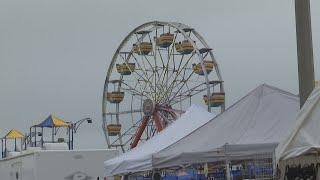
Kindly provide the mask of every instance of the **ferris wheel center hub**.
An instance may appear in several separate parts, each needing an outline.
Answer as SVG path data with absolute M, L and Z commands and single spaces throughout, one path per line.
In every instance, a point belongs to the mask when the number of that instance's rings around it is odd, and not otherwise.
M 155 107 L 155 105 L 151 99 L 146 99 L 143 103 L 143 111 L 146 116 L 151 116 L 153 114 Z

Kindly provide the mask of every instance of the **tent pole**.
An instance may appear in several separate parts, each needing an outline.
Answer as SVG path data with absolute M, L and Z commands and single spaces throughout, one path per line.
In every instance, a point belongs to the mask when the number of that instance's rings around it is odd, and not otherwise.
M 71 147 L 70 148 L 71 145 L 71 141 L 70 143 L 71 137 L 71 136 L 70 132 L 71 134 L 70 129 L 70 125 L 68 128 L 68 146 L 70 151 Z
M 6 143 L 7 145 L 7 140 L 5 136 L 5 144 L 4 153 L 4 157 L 8 156 L 6 155 L 7 151 L 7 147 Z
M 24 151 L 23 150 L 23 138 L 20 138 L 20 152 Z
M 43 127 L 41 127 L 41 135 L 42 133 L 41 140 L 41 147 L 43 148 L 44 139 L 42 138 L 44 137 L 43 132 Z
M 14 149 L 16 153 L 17 149 L 17 139 L 16 138 L 14 139 L 15 143 L 15 149 Z
M 27 141 L 28 137 L 26 133 L 26 136 L 24 138 L 24 147 L 25 145 L 24 150 L 27 150 Z
M 34 136 L 35 142 L 35 146 L 33 147 L 37 147 L 37 140 L 36 135 L 37 137 L 37 130 L 35 126 L 34 128 L 35 132 Z
M 295 10 L 296 26 L 297 48 L 298 65 L 299 85 L 300 107 L 304 106 L 303 105 L 314 88 L 314 83 L 315 77 L 314 72 L 313 51 L 312 34 L 310 6 L 310 0 L 295 0 Z
M 74 145 L 74 128 L 72 123 L 72 130 L 71 128 L 72 138 L 71 148 L 73 151 Z
M 52 143 L 54 143 L 54 125 L 52 128 Z
M 3 139 L 1 139 L 1 143 L 2 153 L 2 159 L 3 157 Z
M 29 137 L 30 143 L 31 148 L 33 146 L 32 139 L 32 127 L 30 127 L 29 131 L 30 131 Z
M 227 180 L 231 180 L 230 163 L 230 162 L 229 158 L 227 154 L 228 154 L 227 151 L 227 144 L 225 144 L 224 147 L 225 161 L 226 175 Z

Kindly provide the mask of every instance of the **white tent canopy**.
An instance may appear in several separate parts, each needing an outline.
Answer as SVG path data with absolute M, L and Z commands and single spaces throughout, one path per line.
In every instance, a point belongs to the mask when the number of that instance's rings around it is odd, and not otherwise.
M 267 85 L 261 85 L 252 91 L 247 95 L 229 108 L 222 114 L 219 115 L 214 119 L 173 145 L 165 149 L 154 155 L 154 167 L 164 167 L 173 166 L 175 161 L 178 162 L 177 157 L 182 153 L 192 153 L 192 158 L 187 161 L 181 160 L 185 163 L 199 162 L 203 152 L 215 151 L 216 149 L 220 148 L 226 144 L 231 145 L 246 145 L 247 149 L 245 150 L 248 154 L 255 153 L 256 149 L 252 147 L 257 144 L 278 144 L 288 136 L 294 126 L 297 113 L 299 109 L 299 98 L 295 95 Z M 215 157 L 206 157 L 208 160 L 213 161 Z
M 152 165 L 151 157 L 154 154 L 173 144 L 179 140 L 192 132 L 212 119 L 215 115 L 196 105 L 192 105 L 182 116 L 168 127 L 158 134 L 140 146 L 137 147 L 115 158 L 105 162 L 105 167 L 108 175 L 111 174 L 116 174 L 134 171 L 138 170 L 141 171 L 150 169 Z
M 279 145 L 278 152 L 280 159 L 281 160 L 292 158 L 306 154 L 314 152 L 319 152 L 320 148 L 320 133 L 319 129 L 320 125 L 320 87 L 317 87 L 311 94 L 306 102 L 298 114 L 296 124 L 289 137 L 286 139 Z
M 105 161 L 106 169 L 117 166 L 111 173 L 112 174 L 135 172 L 150 170 L 156 168 L 168 167 L 178 165 L 182 163 L 194 163 L 207 160 L 213 161 L 221 158 L 221 154 L 219 154 L 219 150 L 227 144 L 234 149 L 233 152 L 236 157 L 242 153 L 248 154 L 257 150 L 262 151 L 270 151 L 270 147 L 274 147 L 274 144 L 278 144 L 288 136 L 295 123 L 295 117 L 299 109 L 299 100 L 297 96 L 273 87 L 266 85 L 261 85 L 230 107 L 223 113 L 214 118 L 199 128 L 195 130 L 190 134 L 185 136 L 172 144 L 153 153 L 141 156 L 135 153 L 130 155 L 132 159 L 124 158 L 119 158 L 116 165 L 114 160 Z M 142 168 L 136 166 L 136 162 L 146 162 L 147 160 L 148 164 Z M 173 137 L 167 135 L 165 141 Z M 139 147 L 143 151 L 145 143 Z M 149 141 L 156 139 L 156 136 Z M 161 142 L 156 140 L 159 145 Z M 164 130 L 163 134 L 167 133 Z M 194 121 L 190 121 L 192 124 Z

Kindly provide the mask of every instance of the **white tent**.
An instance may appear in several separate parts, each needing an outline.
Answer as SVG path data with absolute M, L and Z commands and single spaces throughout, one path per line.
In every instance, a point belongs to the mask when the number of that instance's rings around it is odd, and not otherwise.
M 299 113 L 297 119 L 295 126 L 289 137 L 282 142 L 279 146 L 278 151 L 278 157 L 282 160 L 294 158 L 302 155 L 307 154 L 314 152 L 319 152 L 320 148 L 320 133 L 319 129 L 320 125 L 320 87 L 317 87 L 311 94 Z
M 246 145 L 247 148 L 237 152 L 233 151 L 234 156 L 241 156 L 242 153 L 251 154 L 257 151 L 254 147 L 258 144 L 260 148 L 259 152 L 271 150 L 269 145 L 278 144 L 288 136 L 294 126 L 297 113 L 299 110 L 299 100 L 298 96 L 264 84 L 256 88 L 243 98 L 214 119 L 173 145 L 165 149 L 154 155 L 154 167 L 165 167 L 179 165 L 175 162 L 191 163 L 215 160 L 215 155 L 203 157 L 203 152 L 213 152 L 220 148 L 226 144 L 236 146 Z M 192 154 L 187 160 L 183 159 L 188 153 Z
M 196 105 L 192 105 L 182 116 L 168 127 L 158 134 L 143 144 L 115 158 L 105 162 L 106 174 L 108 175 L 112 174 L 116 174 L 135 171 L 137 170 L 142 171 L 150 169 L 152 165 L 151 157 L 154 154 L 173 144 L 179 140 L 192 132 L 212 119 L 215 115 Z
M 136 154 L 131 154 L 131 159 L 125 158 L 119 159 L 115 165 L 114 160 L 106 161 L 105 164 L 107 169 L 116 166 L 110 174 L 114 174 L 143 171 L 158 168 L 174 166 L 183 163 L 194 163 L 198 162 L 219 160 L 222 157 L 220 151 L 226 144 L 233 149 L 232 152 L 236 157 L 242 154 L 249 154 L 256 151 L 262 152 L 271 150 L 274 145 L 282 141 L 290 133 L 295 121 L 295 117 L 299 109 L 299 98 L 295 95 L 267 85 L 261 85 L 230 107 L 223 113 L 214 118 L 190 134 L 175 142 L 165 148 L 143 157 L 147 159 L 143 159 Z M 142 168 L 135 166 L 137 162 L 143 162 L 148 161 L 148 165 Z M 139 149 L 145 149 L 144 144 Z M 172 137 L 168 135 L 166 141 Z M 155 140 L 160 144 L 162 142 Z M 150 140 L 157 138 L 156 136 Z

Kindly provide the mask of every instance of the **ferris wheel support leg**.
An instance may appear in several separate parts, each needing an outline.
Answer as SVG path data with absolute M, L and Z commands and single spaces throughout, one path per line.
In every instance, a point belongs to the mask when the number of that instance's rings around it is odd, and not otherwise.
M 137 145 L 139 141 L 140 140 L 143 133 L 147 125 L 149 120 L 149 116 L 144 116 L 142 121 L 136 134 L 135 135 L 134 139 L 131 145 L 131 149 L 135 148 Z

